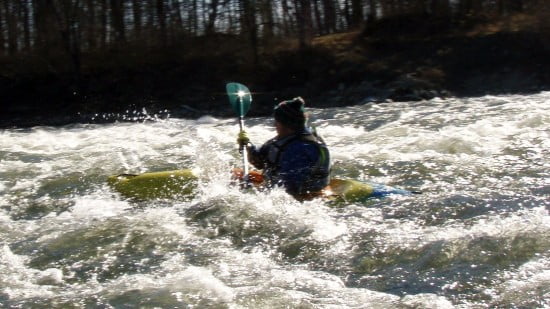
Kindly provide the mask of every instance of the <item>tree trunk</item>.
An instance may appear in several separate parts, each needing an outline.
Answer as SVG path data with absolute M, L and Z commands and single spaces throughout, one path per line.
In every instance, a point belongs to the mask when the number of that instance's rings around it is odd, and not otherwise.
M 361 0 L 351 0 L 351 28 L 357 28 L 361 26 L 363 22 L 364 19 L 363 14 L 363 1 Z
M 315 23 L 316 25 L 317 33 L 323 35 L 327 33 L 326 28 L 324 24 L 324 21 L 322 20 L 319 6 L 319 0 L 312 0 L 313 2 L 313 7 L 315 19 Z
M 108 5 L 107 0 L 100 0 L 100 5 L 101 9 L 100 10 L 101 28 L 100 41 L 101 47 L 104 51 L 107 47 L 108 27 Z
M 502 16 L 503 15 L 505 14 L 504 5 L 504 0 L 497 0 L 496 3 L 496 7 L 498 14 Z
M 344 8 L 342 13 L 346 23 L 346 27 L 350 28 L 348 27 L 351 25 L 352 21 L 350 10 L 351 10 L 350 7 L 349 0 L 344 0 Z
M 15 55 L 18 50 L 18 39 L 17 41 L 18 34 L 17 27 L 16 14 L 15 9 L 13 3 L 11 6 L 9 1 L 4 1 L 4 9 L 6 13 L 7 34 L 8 38 L 8 53 L 11 55 Z
M 304 49 L 311 45 L 312 35 L 312 26 L 311 5 L 310 0 L 295 0 L 296 14 L 296 18 L 298 29 L 298 35 L 300 47 L 302 49 Z
M 331 33 L 336 32 L 337 27 L 336 26 L 336 10 L 334 0 L 323 0 L 324 16 L 324 23 L 327 33 Z
M 86 26 L 86 40 L 88 47 L 88 49 L 92 50 L 96 48 L 96 35 L 95 26 L 96 28 L 95 1 L 93 0 L 88 0 L 87 3 L 87 8 L 86 13 L 87 11 Z
M 210 7 L 207 21 L 206 22 L 206 34 L 213 34 L 215 31 L 215 25 L 218 15 L 218 10 L 219 0 L 211 0 L 210 5 Z
M 134 24 L 134 38 L 138 40 L 142 39 L 142 22 L 143 17 L 142 16 L 142 7 L 141 2 L 143 1 L 137 0 L 133 0 L 132 3 L 133 20 Z
M 374 23 L 377 19 L 377 9 L 376 0 L 368 0 L 369 10 L 367 16 L 367 22 L 370 24 Z
M 59 3 L 55 6 L 53 6 L 53 10 L 57 27 L 60 35 L 62 46 L 69 57 L 72 67 L 72 71 L 74 75 L 75 91 L 80 91 L 81 71 L 81 54 L 79 13 L 80 5 L 79 0 L 75 1 L 70 1 Z
M 1 5 L 0 8 L 0 55 L 4 55 L 5 53 L 5 42 L 4 29 L 4 25 L 5 15 L 3 11 L 3 7 Z
M 386 1 L 382 0 L 380 3 L 381 9 L 381 17 L 383 18 L 387 18 L 391 16 L 393 12 L 392 13 L 392 8 L 390 4 L 390 1 Z
M 192 0 L 192 4 L 191 9 L 189 13 L 189 28 L 190 32 L 194 35 L 198 35 L 198 5 L 197 0 Z
M 184 25 L 182 15 L 181 4 L 180 2 L 176 0 L 177 1 L 173 1 L 173 5 L 174 23 L 176 24 L 178 31 L 182 31 L 184 27 Z
M 508 5 L 510 12 L 514 12 L 515 13 L 519 12 L 523 12 L 524 8 L 524 5 L 523 0 L 508 0 Z M 547 5 L 549 4 L 544 4 Z
M 46 27 L 46 18 L 45 13 L 43 7 L 44 4 L 37 1 L 33 2 L 33 18 L 34 30 L 35 38 L 34 36 L 35 44 L 35 50 L 41 50 L 45 46 L 44 42 L 47 34 Z
M 467 16 L 472 14 L 473 12 L 474 14 L 473 4 L 474 6 L 473 1 L 480 1 L 478 0 L 459 0 L 458 6 L 459 14 L 463 16 Z
M 430 6 L 430 10 L 432 15 L 436 17 L 438 17 L 447 18 L 451 16 L 451 8 L 449 0 L 432 0 Z
M 284 36 L 288 37 L 293 31 L 292 32 L 292 27 L 293 23 L 292 23 L 288 0 L 281 0 L 282 2 L 282 10 L 283 26 L 283 30 Z
M 23 29 L 23 47 L 26 52 L 30 52 L 31 48 L 32 48 L 31 43 L 31 23 L 30 18 L 29 7 L 30 3 L 27 1 L 22 1 L 20 4 L 20 16 Z
M 114 38 L 117 44 L 121 44 L 126 41 L 126 37 L 124 17 L 124 13 L 123 0 L 111 0 L 111 21 L 114 34 Z
M 424 15 L 428 12 L 426 0 L 416 0 L 412 3 L 412 7 L 410 8 L 410 12 L 415 15 Z
M 155 0 L 147 0 L 143 1 L 144 9 L 144 14 L 146 14 L 145 31 L 143 38 L 146 42 L 154 41 L 157 37 L 157 32 L 155 31 L 156 27 L 155 23 L 156 13 L 156 4 Z
M 257 64 L 259 59 L 258 58 L 259 55 L 258 48 L 257 27 L 256 22 L 255 8 L 253 4 L 253 0 L 240 0 L 242 12 L 242 25 L 243 35 L 248 37 L 253 53 L 254 64 Z
M 271 40 L 274 35 L 274 23 L 273 8 L 273 4 L 272 0 L 262 0 L 261 4 L 262 26 L 262 36 L 265 41 L 268 42 Z
M 162 47 L 166 47 L 168 45 L 167 36 L 166 18 L 164 0 L 157 0 L 156 3 L 156 9 L 157 17 L 159 24 L 160 38 L 161 42 L 160 42 Z
M 172 0 L 171 4 L 172 4 L 171 30 L 172 34 L 172 40 L 177 41 L 184 32 L 184 24 L 182 16 L 181 5 L 180 1 L 175 0 L 177 1 Z

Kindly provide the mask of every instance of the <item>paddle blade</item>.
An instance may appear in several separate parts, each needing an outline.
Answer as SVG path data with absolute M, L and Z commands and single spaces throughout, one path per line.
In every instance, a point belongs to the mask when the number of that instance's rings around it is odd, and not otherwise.
M 243 116 L 247 113 L 250 108 L 250 106 L 252 99 L 249 89 L 245 86 L 239 83 L 228 83 L 226 86 L 226 91 L 233 109 L 239 116 Z

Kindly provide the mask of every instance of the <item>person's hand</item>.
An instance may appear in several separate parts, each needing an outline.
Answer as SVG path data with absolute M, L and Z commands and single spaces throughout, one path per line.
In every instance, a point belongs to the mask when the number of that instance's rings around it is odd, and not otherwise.
M 249 139 L 247 134 L 246 131 L 242 130 L 244 131 L 240 131 L 238 135 L 237 142 L 238 143 L 240 147 L 246 146 L 249 142 L 250 144 L 250 139 Z

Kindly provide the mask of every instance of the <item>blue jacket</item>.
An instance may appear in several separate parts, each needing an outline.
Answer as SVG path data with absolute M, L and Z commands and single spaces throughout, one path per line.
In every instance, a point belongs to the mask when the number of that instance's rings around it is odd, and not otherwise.
M 287 192 L 295 197 L 301 195 L 318 192 L 328 185 L 330 178 L 330 155 L 328 149 L 322 140 L 317 136 L 306 129 L 301 132 L 281 138 L 276 137 L 269 140 L 259 148 L 253 146 L 249 148 L 249 160 L 252 165 L 259 169 L 263 169 L 263 174 L 268 187 L 279 186 L 283 186 Z

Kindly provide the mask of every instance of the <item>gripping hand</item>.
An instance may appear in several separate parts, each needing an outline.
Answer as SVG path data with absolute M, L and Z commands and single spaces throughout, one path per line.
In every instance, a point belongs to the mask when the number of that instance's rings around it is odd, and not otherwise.
M 246 146 L 249 142 L 250 144 L 250 140 L 246 132 L 246 131 L 242 130 L 244 131 L 240 131 L 238 135 L 237 142 L 238 143 L 240 147 Z

